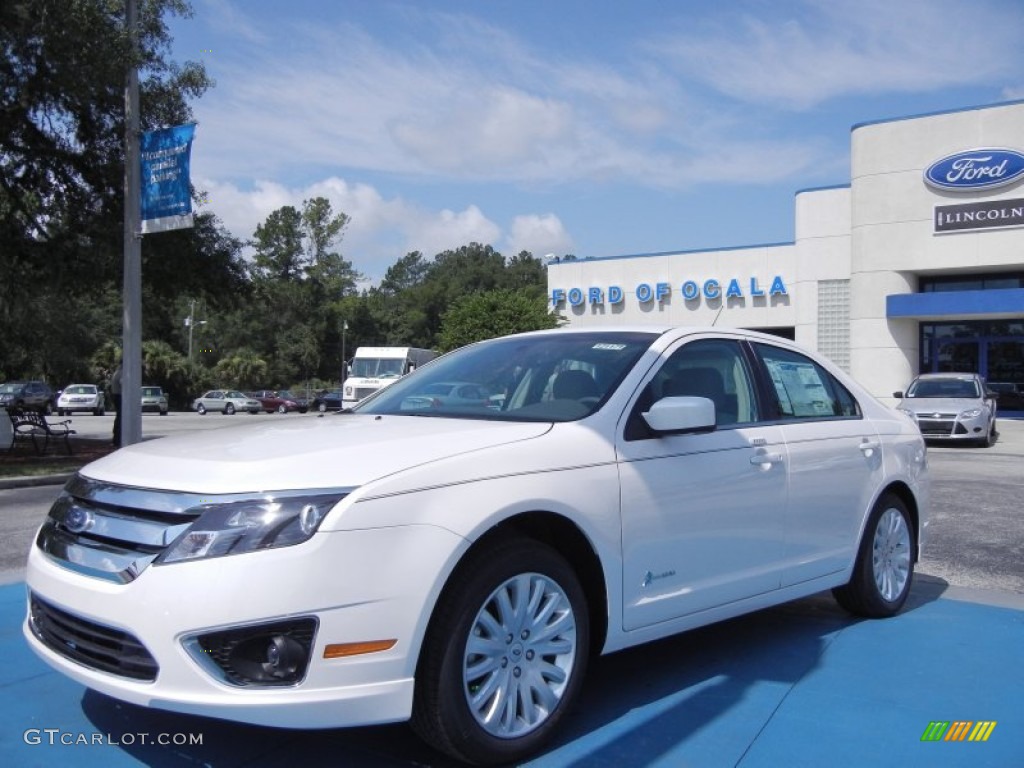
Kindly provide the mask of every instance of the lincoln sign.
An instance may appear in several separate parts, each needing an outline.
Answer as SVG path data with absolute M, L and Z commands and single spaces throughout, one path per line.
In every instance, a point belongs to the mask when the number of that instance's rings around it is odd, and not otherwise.
M 1024 226 L 1024 199 L 1008 199 L 935 207 L 934 233 L 956 232 L 970 230 L 998 229 Z

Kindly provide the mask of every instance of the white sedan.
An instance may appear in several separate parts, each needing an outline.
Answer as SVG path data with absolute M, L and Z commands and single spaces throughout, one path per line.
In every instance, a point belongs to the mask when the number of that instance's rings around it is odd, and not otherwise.
M 258 414 L 262 409 L 262 402 L 235 390 L 211 390 L 194 400 L 192 408 L 201 415 L 205 415 L 208 411 L 217 411 L 227 415 L 232 415 L 238 411 L 247 411 L 251 414 Z
M 38 656 L 85 686 L 134 704 L 276 727 L 329 728 L 409 720 L 421 737 L 458 759 L 483 765 L 521 761 L 548 741 L 579 697 L 588 659 L 831 588 L 843 607 L 862 616 L 891 617 L 906 601 L 928 518 L 927 453 L 920 431 L 909 417 L 878 402 L 833 364 L 780 338 L 737 330 L 641 327 L 628 329 L 561 329 L 483 341 L 436 359 L 348 412 L 317 419 L 275 420 L 134 444 L 83 468 L 55 503 L 28 556 L 26 638 Z M 405 410 L 406 399 L 438 383 L 473 382 L 493 397 L 474 405 Z
M 90 412 L 100 417 L 105 414 L 105 398 L 103 393 L 95 384 L 69 384 L 61 393 L 57 399 L 57 407 L 58 415 L 69 415 L 77 411 Z

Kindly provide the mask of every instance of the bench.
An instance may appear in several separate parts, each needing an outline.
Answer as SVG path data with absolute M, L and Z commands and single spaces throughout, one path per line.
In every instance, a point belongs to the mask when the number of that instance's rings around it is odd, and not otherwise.
M 9 451 L 13 451 L 19 439 L 25 440 L 30 439 L 38 456 L 45 453 L 52 438 L 56 440 L 63 439 L 68 456 L 72 454 L 72 448 L 69 437 L 77 432 L 70 428 L 71 419 L 58 422 L 49 422 L 41 412 L 29 409 L 16 407 L 8 407 L 7 412 L 11 422 L 13 431 L 13 437 Z

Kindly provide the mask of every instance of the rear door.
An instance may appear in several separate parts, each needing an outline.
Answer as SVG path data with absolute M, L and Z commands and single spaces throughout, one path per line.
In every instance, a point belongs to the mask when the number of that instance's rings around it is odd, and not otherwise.
M 862 521 L 872 503 L 875 490 L 883 481 L 883 471 L 879 438 L 871 421 L 864 418 L 854 397 L 835 376 L 810 358 L 793 350 L 765 343 L 754 343 L 754 349 L 769 377 L 770 407 L 776 409 L 789 460 L 789 503 L 785 521 L 786 567 L 781 584 L 786 586 L 821 577 L 845 569 L 854 557 Z

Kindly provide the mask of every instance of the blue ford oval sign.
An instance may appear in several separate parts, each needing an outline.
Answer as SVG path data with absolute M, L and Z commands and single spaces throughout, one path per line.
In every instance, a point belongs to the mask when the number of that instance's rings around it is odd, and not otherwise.
M 995 148 L 982 148 L 956 153 L 935 162 L 925 172 L 925 179 L 928 184 L 939 189 L 958 191 L 967 191 L 997 187 L 1011 183 L 1024 175 L 1024 153 L 1014 150 Z

